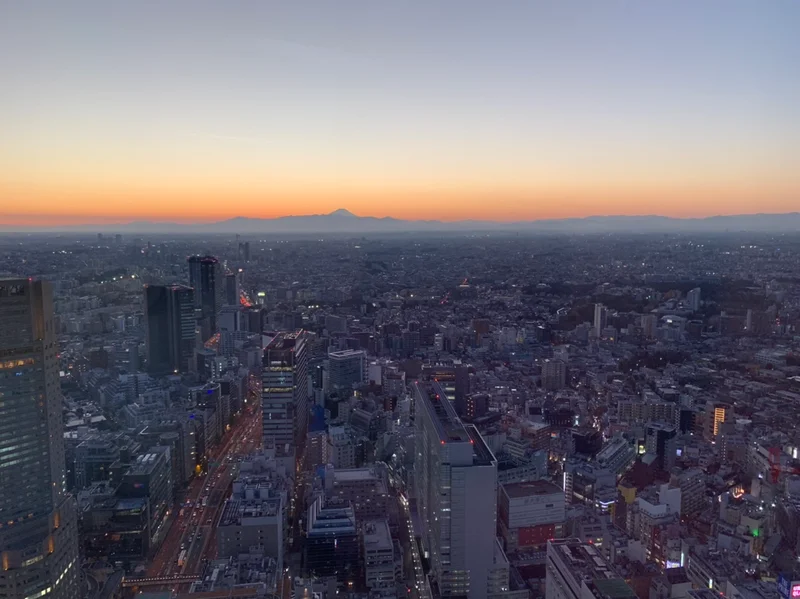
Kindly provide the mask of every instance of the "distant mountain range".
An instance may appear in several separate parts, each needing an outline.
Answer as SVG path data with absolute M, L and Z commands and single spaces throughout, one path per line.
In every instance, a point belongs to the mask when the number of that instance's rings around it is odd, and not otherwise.
M 17 227 L 0 225 L 0 232 L 135 233 L 212 234 L 219 233 L 256 234 L 308 234 L 313 233 L 336 234 L 381 234 L 412 232 L 478 232 L 579 233 L 625 233 L 730 232 L 800 232 L 800 213 L 739 215 L 681 219 L 661 216 L 595 216 L 583 218 L 555 219 L 509 222 L 467 220 L 447 222 L 434 220 L 406 220 L 384 217 L 358 216 L 345 209 L 339 209 L 328 214 L 282 217 L 269 219 L 238 217 L 218 222 L 193 224 L 141 221 L 120 224 L 46 227 Z

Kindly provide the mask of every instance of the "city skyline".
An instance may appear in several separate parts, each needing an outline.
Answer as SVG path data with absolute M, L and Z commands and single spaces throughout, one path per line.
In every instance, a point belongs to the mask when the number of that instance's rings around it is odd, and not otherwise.
M 441 233 L 426 235 L 247 235 L 241 226 L 218 235 L 172 226 L 144 237 L 110 229 L 84 234 L 0 234 L 0 478 L 0 596 L 7 599 L 142 597 L 317 597 L 321 599 L 626 599 L 647 595 L 679 599 L 793 596 L 800 588 L 797 523 L 800 516 L 800 452 L 795 424 L 800 416 L 800 212 L 779 232 L 655 233 L 634 225 L 611 234 L 511 234 Z M 369 222 L 339 212 L 322 222 Z
M 343 206 L 357 214 L 408 219 L 513 221 L 609 215 L 657 214 L 676 217 L 793 212 L 799 207 L 798 131 L 800 83 L 793 69 L 800 47 L 791 27 L 800 8 L 790 1 L 762 4 L 710 1 L 555 5 L 519 3 L 498 10 L 478 2 L 407 7 L 358 2 L 330 5 L 316 2 L 310 11 L 273 3 L 222 8 L 205 2 L 191 4 L 111 6 L 95 2 L 38 10 L 23 4 L 4 7 L 0 27 L 0 71 L 11 92 L 0 97 L 0 206 L 0 225 L 39 226 L 116 223 L 132 221 L 209 222 L 240 216 L 257 218 L 328 213 Z

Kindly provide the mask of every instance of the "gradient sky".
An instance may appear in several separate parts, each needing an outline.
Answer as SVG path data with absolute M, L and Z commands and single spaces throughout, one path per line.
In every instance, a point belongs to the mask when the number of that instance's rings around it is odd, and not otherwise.
M 528 219 L 609 214 L 693 215 L 800 211 L 800 3 L 796 0 L 705 0 L 399 1 L 377 0 L 263 1 L 3 1 L 0 13 L 0 224 L 36 225 L 153 220 L 207 221 L 236 216 L 266 217 L 327 212 L 343 207 L 364 215 L 454 220 L 463 218 Z

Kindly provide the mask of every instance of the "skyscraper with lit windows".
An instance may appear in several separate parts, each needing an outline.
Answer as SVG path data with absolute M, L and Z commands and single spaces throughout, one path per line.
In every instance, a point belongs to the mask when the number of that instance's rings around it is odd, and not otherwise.
M 264 350 L 262 370 L 262 413 L 263 439 L 266 446 L 274 446 L 279 455 L 295 455 L 298 449 L 301 453 L 305 442 L 308 426 L 308 349 L 303 331 L 289 333 L 280 333 L 273 338 Z
M 77 525 L 74 501 L 66 492 L 62 410 L 52 291 L 50 283 L 26 279 L 0 279 L 0 599 L 69 598 L 80 597 Z

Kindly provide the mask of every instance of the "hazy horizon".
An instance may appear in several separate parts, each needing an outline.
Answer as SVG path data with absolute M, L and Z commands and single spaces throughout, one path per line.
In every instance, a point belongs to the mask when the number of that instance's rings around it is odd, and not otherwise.
M 237 217 L 269 218 L 294 214 L 323 214 L 344 206 L 356 213 L 407 219 L 519 221 L 609 215 L 656 214 L 680 218 L 765 212 L 784 213 L 800 209 L 800 40 L 794 30 L 800 4 L 786 0 L 757 4 L 741 0 L 543 3 L 514 2 L 498 6 L 475 1 L 404 5 L 355 0 L 298 5 L 274 2 L 222 5 L 203 0 L 195 2 L 111 4 L 94 0 L 66 4 L 49 0 L 42 4 L 8 3 L 0 10 L 0 71 L 6 91 L 0 98 L 0 224 L 9 227 L 118 223 L 143 220 L 212 222 Z
M 678 218 L 656 215 L 593 215 L 575 218 L 506 221 L 480 220 L 439 220 L 401 219 L 354 214 L 347 209 L 341 208 L 326 214 L 291 215 L 274 218 L 252 218 L 240 216 L 218 221 L 183 222 L 148 220 L 121 222 L 62 224 L 48 227 L 38 226 L 0 225 L 0 234 L 16 232 L 33 233 L 104 233 L 181 234 L 344 234 L 448 233 L 471 233 L 476 232 L 519 233 L 687 233 L 742 232 L 785 233 L 800 230 L 800 212 L 782 213 L 758 213 L 743 215 L 717 215 L 701 218 Z

